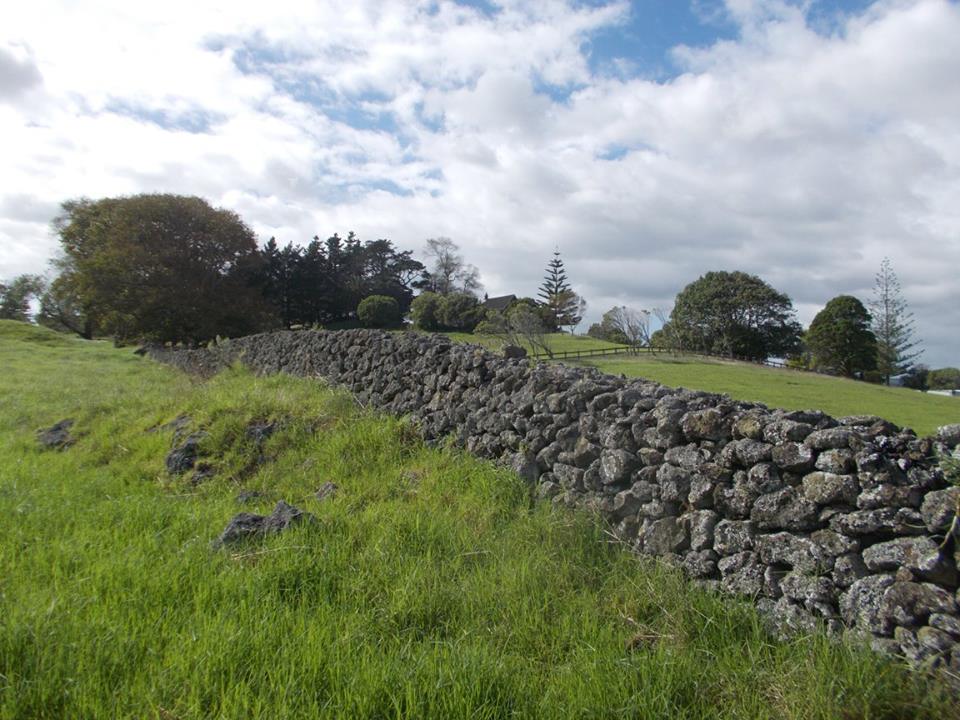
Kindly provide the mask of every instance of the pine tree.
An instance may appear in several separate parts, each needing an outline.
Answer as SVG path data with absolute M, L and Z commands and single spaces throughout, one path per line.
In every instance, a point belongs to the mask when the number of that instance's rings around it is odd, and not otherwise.
M 889 384 L 891 376 L 908 372 L 913 366 L 913 360 L 922 355 L 922 350 L 914 350 L 920 343 L 914 339 L 913 316 L 901 294 L 901 286 L 892 268 L 889 258 L 884 258 L 879 271 L 875 277 L 874 298 L 869 304 L 872 317 L 873 330 L 877 343 L 877 369 L 883 375 L 885 382 Z
M 553 258 L 548 264 L 545 277 L 538 294 L 541 306 L 544 310 L 545 320 L 554 329 L 564 326 L 575 326 L 581 321 L 581 314 L 580 309 L 582 301 L 569 285 L 559 250 L 555 250 Z

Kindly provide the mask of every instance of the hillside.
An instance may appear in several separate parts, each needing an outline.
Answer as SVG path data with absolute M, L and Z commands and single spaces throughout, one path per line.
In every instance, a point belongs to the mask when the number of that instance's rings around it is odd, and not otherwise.
M 578 716 L 831 718 L 838 717 L 950 717 L 954 706 L 937 686 L 864 649 L 814 636 L 780 644 L 770 640 L 752 607 L 697 590 L 671 570 L 623 552 L 586 516 L 532 504 L 520 479 L 450 448 L 427 448 L 403 422 L 367 413 L 349 397 L 308 380 L 282 376 L 257 378 L 238 368 L 202 383 L 108 344 L 83 342 L 19 324 L 0 321 L 0 513 L 0 717 L 555 717 Z M 268 514 L 280 498 L 315 516 L 316 521 L 260 540 L 216 550 L 210 547 L 232 516 L 241 511 Z M 178 445 L 193 432 L 205 476 L 169 474 L 164 462 L 179 431 Z M 69 417 L 74 444 L 60 451 L 40 449 L 35 432 Z M 328 481 L 338 485 L 333 495 L 316 496 Z

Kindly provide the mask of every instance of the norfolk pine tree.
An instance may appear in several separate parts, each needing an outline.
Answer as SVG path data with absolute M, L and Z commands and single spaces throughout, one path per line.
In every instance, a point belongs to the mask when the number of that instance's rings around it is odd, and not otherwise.
M 877 370 L 883 375 L 885 383 L 889 385 L 891 376 L 908 372 L 913 366 L 913 361 L 922 354 L 922 350 L 914 350 L 920 343 L 914 339 L 913 316 L 901 294 L 901 287 L 889 259 L 885 257 L 875 278 L 874 297 L 869 303 L 872 320 L 872 327 L 877 343 Z

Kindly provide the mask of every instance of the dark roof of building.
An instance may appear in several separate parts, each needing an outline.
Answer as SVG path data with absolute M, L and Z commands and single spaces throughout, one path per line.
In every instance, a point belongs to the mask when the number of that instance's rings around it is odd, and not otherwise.
M 516 296 L 511 294 L 503 296 L 488 298 L 483 302 L 482 306 L 486 309 L 502 312 L 506 310 L 512 303 L 516 301 Z

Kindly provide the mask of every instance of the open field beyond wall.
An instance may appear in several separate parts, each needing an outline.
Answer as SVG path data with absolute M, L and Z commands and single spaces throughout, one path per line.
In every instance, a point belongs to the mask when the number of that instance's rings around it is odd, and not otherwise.
M 324 389 L 315 381 L 285 377 L 257 378 L 236 368 L 204 384 L 104 343 L 86 343 L 14 323 L 0 322 L 0 649 L 0 718 L 119 717 L 352 717 L 949 718 L 956 707 L 938 686 L 856 646 L 808 636 L 787 644 L 772 642 L 750 606 L 698 591 L 672 571 L 624 552 L 585 516 L 532 504 L 520 479 L 449 448 L 425 448 L 402 422 L 365 413 L 346 395 Z M 213 551 L 209 543 L 237 511 L 267 512 L 280 497 L 316 515 L 318 523 L 227 551 Z M 154 429 L 182 414 L 208 433 L 199 447 L 218 474 L 197 487 L 165 474 L 163 459 L 171 444 L 171 429 Z M 34 431 L 66 417 L 75 418 L 76 445 L 62 452 L 39 450 Z M 259 447 L 246 432 L 253 421 L 276 423 L 276 431 Z M 235 499 L 240 488 L 263 492 L 265 497 L 243 507 Z M 340 486 L 337 496 L 319 501 L 314 491 L 329 480 Z
M 789 409 L 818 409 L 836 417 L 865 414 L 877 415 L 914 430 L 919 435 L 933 435 L 939 426 L 960 422 L 960 399 L 927 394 L 904 388 L 887 387 L 841 378 L 785 369 L 771 368 L 743 362 L 717 360 L 700 356 L 642 353 L 638 355 L 620 355 L 579 360 L 569 359 L 561 360 L 566 364 L 596 367 L 607 373 L 634 378 L 645 378 L 670 386 L 727 394 L 735 399 Z M 549 335 L 554 352 L 611 348 L 617 345 L 585 336 Z M 499 348 L 503 342 L 496 338 L 452 332 L 451 338 L 463 342 L 471 342 L 493 349 Z

